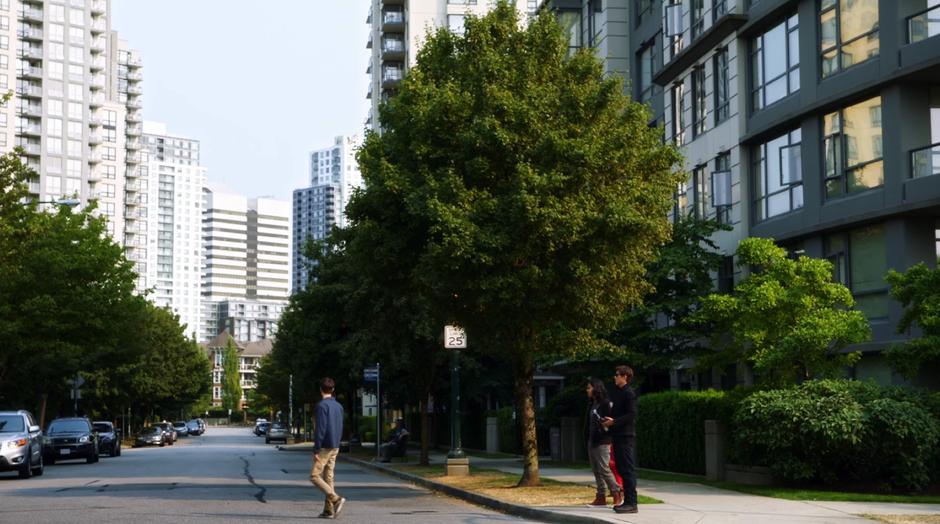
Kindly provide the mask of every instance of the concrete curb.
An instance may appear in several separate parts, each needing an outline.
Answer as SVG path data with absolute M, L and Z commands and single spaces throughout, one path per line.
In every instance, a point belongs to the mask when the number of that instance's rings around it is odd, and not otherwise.
M 524 506 L 506 502 L 490 497 L 457 488 L 418 476 L 399 471 L 389 467 L 340 454 L 337 459 L 362 467 L 370 469 L 405 480 L 429 489 L 482 506 L 514 516 L 540 520 L 546 522 L 569 524 L 610 524 L 611 521 L 584 516 L 566 514 L 544 509 Z

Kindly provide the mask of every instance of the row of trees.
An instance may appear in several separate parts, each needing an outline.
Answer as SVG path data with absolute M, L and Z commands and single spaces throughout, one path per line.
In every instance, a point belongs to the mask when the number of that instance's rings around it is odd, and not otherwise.
M 42 419 L 72 410 L 67 380 L 79 375 L 85 379 L 82 402 L 83 411 L 92 416 L 113 418 L 131 411 L 139 415 L 179 410 L 206 397 L 210 378 L 208 360 L 195 341 L 187 338 L 177 316 L 134 293 L 137 274 L 121 248 L 107 233 L 105 218 L 96 216 L 93 204 L 75 212 L 65 206 L 46 213 L 29 200 L 28 181 L 36 175 L 21 162 L 17 151 L 0 156 L 0 341 L 0 404 L 6 408 L 31 409 Z

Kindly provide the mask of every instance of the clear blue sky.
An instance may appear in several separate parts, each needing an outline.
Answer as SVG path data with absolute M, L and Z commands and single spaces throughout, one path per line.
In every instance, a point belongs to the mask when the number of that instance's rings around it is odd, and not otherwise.
M 250 197 L 268 195 L 288 200 L 293 189 L 308 185 L 307 152 L 330 146 L 335 135 L 361 133 L 368 109 L 367 99 L 368 27 L 365 22 L 370 3 L 365 0 L 290 0 L 274 3 L 245 0 L 112 0 L 112 28 L 143 56 L 144 119 L 166 122 L 169 132 L 201 140 L 203 165 L 207 167 L 209 184 L 219 184 Z

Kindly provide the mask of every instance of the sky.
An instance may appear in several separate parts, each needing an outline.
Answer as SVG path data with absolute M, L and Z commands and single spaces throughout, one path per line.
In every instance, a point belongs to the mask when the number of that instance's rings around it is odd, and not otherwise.
M 265 196 L 290 200 L 293 189 L 309 186 L 308 152 L 332 146 L 334 136 L 361 133 L 367 113 L 368 26 L 365 22 L 369 8 L 368 0 L 288 0 L 272 3 L 249 0 L 112 0 L 112 27 L 143 59 L 143 119 L 166 123 L 169 133 L 201 141 L 201 164 L 208 168 L 209 186 L 251 197 Z

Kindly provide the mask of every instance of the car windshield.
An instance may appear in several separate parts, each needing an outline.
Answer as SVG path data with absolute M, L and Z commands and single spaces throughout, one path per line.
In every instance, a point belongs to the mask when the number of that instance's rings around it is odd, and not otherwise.
M 158 427 L 148 427 L 141 430 L 141 435 L 148 435 L 161 433 L 163 431 Z
M 22 432 L 26 430 L 23 422 L 23 417 L 19 415 L 0 415 L 0 432 Z
M 52 422 L 49 428 L 48 433 L 52 434 L 59 433 L 84 432 L 88 432 L 88 424 L 81 420 L 67 420 L 65 421 L 56 421 Z
M 270 427 L 273 429 L 286 429 L 286 425 L 283 423 L 275 423 Z
M 186 423 L 184 422 L 175 422 L 173 425 L 176 427 L 185 427 L 186 425 Z
M 103 433 L 108 433 L 112 431 L 112 426 L 108 423 L 93 423 L 93 427 L 95 431 Z

